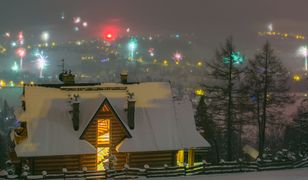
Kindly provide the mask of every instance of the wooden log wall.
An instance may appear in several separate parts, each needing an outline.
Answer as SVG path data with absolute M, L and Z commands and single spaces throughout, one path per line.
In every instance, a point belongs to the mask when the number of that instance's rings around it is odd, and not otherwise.
M 132 167 L 140 168 L 144 168 L 144 165 L 147 164 L 151 167 L 162 167 L 166 164 L 169 166 L 175 166 L 176 164 L 176 151 L 159 151 L 157 152 L 142 152 L 130 153 L 129 156 L 129 166 Z
M 41 171 L 46 171 L 49 173 L 62 173 L 62 169 L 65 168 L 66 168 L 70 171 L 74 171 L 79 170 L 81 169 L 80 158 L 80 156 L 78 155 L 73 155 L 69 156 L 54 156 L 42 157 L 38 157 L 28 158 L 28 163 L 32 173 L 36 174 L 40 174 L 43 172 Z
M 110 128 L 110 140 L 111 142 L 110 151 L 117 159 L 116 163 L 114 164 L 114 168 L 117 169 L 123 169 L 123 168 L 126 163 L 126 153 L 120 153 L 116 151 L 116 147 L 126 136 L 124 128 L 118 120 L 114 118 L 111 119 Z

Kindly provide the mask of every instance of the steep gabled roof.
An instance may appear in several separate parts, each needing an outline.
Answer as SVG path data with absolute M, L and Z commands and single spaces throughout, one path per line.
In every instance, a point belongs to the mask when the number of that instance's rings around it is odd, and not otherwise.
M 172 97 L 171 88 L 169 83 L 143 83 L 133 86 L 129 86 L 128 90 L 135 93 L 136 102 L 135 119 L 135 128 L 132 132 L 132 138 L 125 138 L 117 147 L 118 152 L 130 152 L 153 151 L 175 150 L 210 146 L 207 141 L 202 138 L 196 130 L 192 107 L 191 103 L 187 101 L 175 102 Z
M 97 152 L 91 144 L 80 138 L 82 134 L 101 106 L 107 102 L 120 121 L 126 131 L 128 138 L 124 139 L 117 147 L 118 152 L 154 151 L 173 150 L 202 147 L 207 147 L 210 145 L 196 132 L 191 104 L 175 102 L 172 98 L 171 88 L 169 83 L 151 83 L 129 84 L 106 83 L 96 86 L 79 86 L 59 88 L 39 87 L 26 87 L 25 91 L 26 111 L 17 116 L 20 120 L 27 121 L 28 134 L 28 138 L 15 148 L 18 156 L 45 156 L 58 155 L 81 154 L 93 154 Z M 80 127 L 78 131 L 73 130 L 68 97 L 77 93 L 80 97 Z M 135 128 L 132 130 L 127 127 L 127 115 L 125 110 L 127 107 L 127 92 L 134 92 L 136 101 L 135 118 Z

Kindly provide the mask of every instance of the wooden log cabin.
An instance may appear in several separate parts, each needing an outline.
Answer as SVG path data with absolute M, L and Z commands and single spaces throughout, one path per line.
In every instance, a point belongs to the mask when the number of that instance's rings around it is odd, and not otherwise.
M 22 107 L 16 113 L 17 118 L 21 122 L 21 126 L 12 133 L 14 144 L 14 159 L 19 168 L 27 164 L 33 174 L 39 174 L 43 171 L 50 173 L 61 173 L 63 168 L 70 170 L 81 170 L 84 166 L 89 170 L 103 170 L 107 168 L 122 169 L 126 163 L 131 167 L 143 168 L 145 164 L 154 167 L 167 165 L 172 166 L 183 164 L 185 160 L 192 165 L 194 161 L 194 149 L 210 147 L 208 143 L 196 130 L 192 107 L 190 101 L 175 101 L 172 96 L 170 84 L 163 82 L 127 83 L 127 75 L 121 74 L 121 83 L 81 84 L 70 83 L 47 85 L 25 85 L 22 100 Z

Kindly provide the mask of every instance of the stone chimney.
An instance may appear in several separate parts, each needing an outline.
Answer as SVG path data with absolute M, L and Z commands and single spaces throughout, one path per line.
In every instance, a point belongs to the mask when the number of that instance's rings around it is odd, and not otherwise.
M 72 74 L 70 69 L 67 73 L 67 71 L 63 71 L 59 76 L 59 80 L 61 81 L 66 85 L 73 85 L 75 82 L 75 75 Z
M 130 129 L 134 129 L 135 123 L 135 105 L 136 99 L 135 101 L 134 93 L 128 93 L 127 106 L 127 113 L 128 125 Z
M 128 73 L 126 72 L 122 72 L 120 75 L 122 85 L 123 84 L 127 84 L 128 80 Z
M 79 129 L 79 120 L 80 122 L 79 118 L 80 120 L 79 115 L 80 114 L 79 105 L 80 103 L 78 99 L 79 99 L 79 95 L 74 95 L 72 100 L 71 103 L 72 110 L 71 111 L 72 117 L 73 127 L 75 131 L 78 131 Z

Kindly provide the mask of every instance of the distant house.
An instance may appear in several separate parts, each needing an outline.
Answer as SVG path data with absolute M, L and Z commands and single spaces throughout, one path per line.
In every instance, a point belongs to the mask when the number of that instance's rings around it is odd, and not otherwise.
M 44 170 L 50 173 L 61 172 L 63 167 L 69 170 L 79 170 L 85 166 L 89 170 L 103 170 L 107 168 L 122 169 L 126 163 L 131 167 L 144 167 L 145 163 L 151 167 L 167 165 L 175 165 L 183 163 L 185 158 L 189 164 L 194 164 L 194 149 L 199 148 L 209 147 L 208 143 L 196 130 L 192 106 L 189 101 L 175 101 L 172 96 L 170 84 L 163 82 L 127 83 L 127 75 L 122 74 L 120 83 L 84 84 L 74 84 L 73 82 L 61 84 L 39 85 L 25 85 L 22 100 L 22 109 L 15 114 L 22 125 L 11 134 L 15 144 L 15 157 L 21 168 L 26 163 L 34 174 L 40 173 Z

